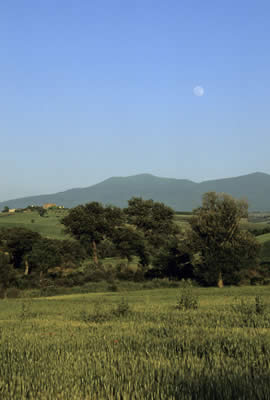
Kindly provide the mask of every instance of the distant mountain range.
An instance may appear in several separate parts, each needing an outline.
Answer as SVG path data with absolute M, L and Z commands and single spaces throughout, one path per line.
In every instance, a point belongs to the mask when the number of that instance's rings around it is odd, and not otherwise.
M 263 173 L 257 172 L 252 174 L 231 178 L 205 181 L 200 183 L 196 183 L 189 180 L 157 177 L 149 174 L 143 174 L 126 177 L 112 177 L 102 182 L 86 188 L 76 188 L 53 194 L 27 197 L 0 202 L 0 211 L 5 206 L 12 208 L 23 208 L 29 205 L 41 205 L 45 203 L 53 203 L 70 208 L 80 204 L 84 204 L 88 202 L 95 201 L 118 206 L 125 207 L 129 199 L 134 196 L 162 202 L 170 206 L 177 211 L 190 211 L 196 207 L 201 205 L 201 200 L 203 193 L 211 191 L 227 193 L 237 198 L 244 198 L 249 201 L 249 211 L 270 211 L 270 175 Z

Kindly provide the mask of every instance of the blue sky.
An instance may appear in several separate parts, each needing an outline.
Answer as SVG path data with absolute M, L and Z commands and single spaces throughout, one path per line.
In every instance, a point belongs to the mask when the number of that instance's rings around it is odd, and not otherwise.
M 112 176 L 123 176 L 144 173 L 199 181 L 239 175 L 259 171 L 270 173 L 270 143 L 269 120 L 270 90 L 270 5 L 269 1 L 152 0 L 15 0 L 0 2 L 0 201 L 22 196 L 57 192 L 74 187 L 89 186 Z M 203 97 L 193 95 L 193 88 L 199 84 L 206 90 Z

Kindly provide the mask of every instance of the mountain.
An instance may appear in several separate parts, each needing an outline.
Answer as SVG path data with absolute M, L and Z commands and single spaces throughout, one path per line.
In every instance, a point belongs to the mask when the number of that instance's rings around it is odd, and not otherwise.
M 84 204 L 88 202 L 95 201 L 101 202 L 105 204 L 111 204 L 122 207 L 126 206 L 129 199 L 134 196 L 150 199 L 163 202 L 176 210 L 185 211 L 190 211 L 201 204 L 201 198 L 204 193 L 209 191 L 224 192 L 229 194 L 237 198 L 244 198 L 248 200 L 250 211 L 270 211 L 270 175 L 263 173 L 257 172 L 252 174 L 231 178 L 205 181 L 200 183 L 196 183 L 189 180 L 157 177 L 149 174 L 143 174 L 126 177 L 112 177 L 102 182 L 89 187 L 72 189 L 54 194 L 28 197 L 0 202 L 0 211 L 6 204 L 10 208 L 23 208 L 29 205 L 41 205 L 45 203 L 53 203 L 70 208 L 80 204 Z

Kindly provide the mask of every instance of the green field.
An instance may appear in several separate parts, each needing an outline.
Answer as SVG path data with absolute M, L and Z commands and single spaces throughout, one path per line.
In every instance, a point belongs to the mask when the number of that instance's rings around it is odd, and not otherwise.
M 0 214 L 0 227 L 13 227 L 18 226 L 33 230 L 48 238 L 55 239 L 66 239 L 70 237 L 63 232 L 64 226 L 60 223 L 60 219 L 65 215 L 67 211 L 63 210 L 48 210 L 48 214 L 41 218 L 37 212 L 37 211 L 14 213 L 4 214 Z
M 49 238 L 60 239 L 64 239 L 68 237 L 63 231 L 64 228 L 62 224 L 61 226 L 60 219 L 69 211 L 65 210 L 55 210 L 51 209 L 53 210 L 48 210 L 48 214 L 44 217 L 40 217 L 36 211 L 32 212 L 15 213 L 9 214 L 4 213 L 0 213 L 0 227 L 6 227 L 21 226 L 38 232 L 44 236 Z M 184 230 L 189 229 L 189 221 L 192 215 L 180 214 L 175 214 L 175 222 Z M 251 222 L 243 222 L 240 226 L 244 229 L 256 229 L 261 230 L 270 225 L 268 223 L 262 222 L 255 223 Z
M 181 289 L 169 289 L 149 290 L 121 293 L 95 293 L 26 300 L 5 300 L 0 303 L 0 398 L 8 400 L 41 399 L 146 399 L 270 399 L 270 293 L 267 287 L 244 287 L 240 288 L 209 289 L 196 288 L 194 294 L 199 296 L 199 306 L 198 310 L 182 311 L 175 308 Z M 266 306 L 259 302 L 256 309 L 254 299 L 259 294 Z M 122 295 L 126 300 L 121 304 Z
M 264 243 L 270 241 L 270 233 L 266 233 L 268 234 L 259 235 L 257 238 L 258 241 L 263 244 Z

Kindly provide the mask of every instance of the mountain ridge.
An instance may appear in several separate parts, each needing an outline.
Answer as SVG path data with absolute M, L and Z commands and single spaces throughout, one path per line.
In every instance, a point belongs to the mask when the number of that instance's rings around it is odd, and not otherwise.
M 201 204 L 201 198 L 204 193 L 210 191 L 222 192 L 227 193 L 237 198 L 245 198 L 249 201 L 250 210 L 257 211 L 270 211 L 270 175 L 262 172 L 255 172 L 250 174 L 234 177 L 203 181 L 198 183 L 187 179 L 165 178 L 146 173 L 123 177 L 111 177 L 99 183 L 86 187 L 78 187 L 55 193 L 24 197 L 0 202 L 0 211 L 6 204 L 10 208 L 23 208 L 29 205 L 41 205 L 44 203 L 54 203 L 58 205 L 62 205 L 69 208 L 92 201 L 98 201 L 105 204 L 111 204 L 122 207 L 126 206 L 129 199 L 134 196 L 141 197 L 145 199 L 151 198 L 156 201 L 161 201 L 178 211 L 190 211 Z

